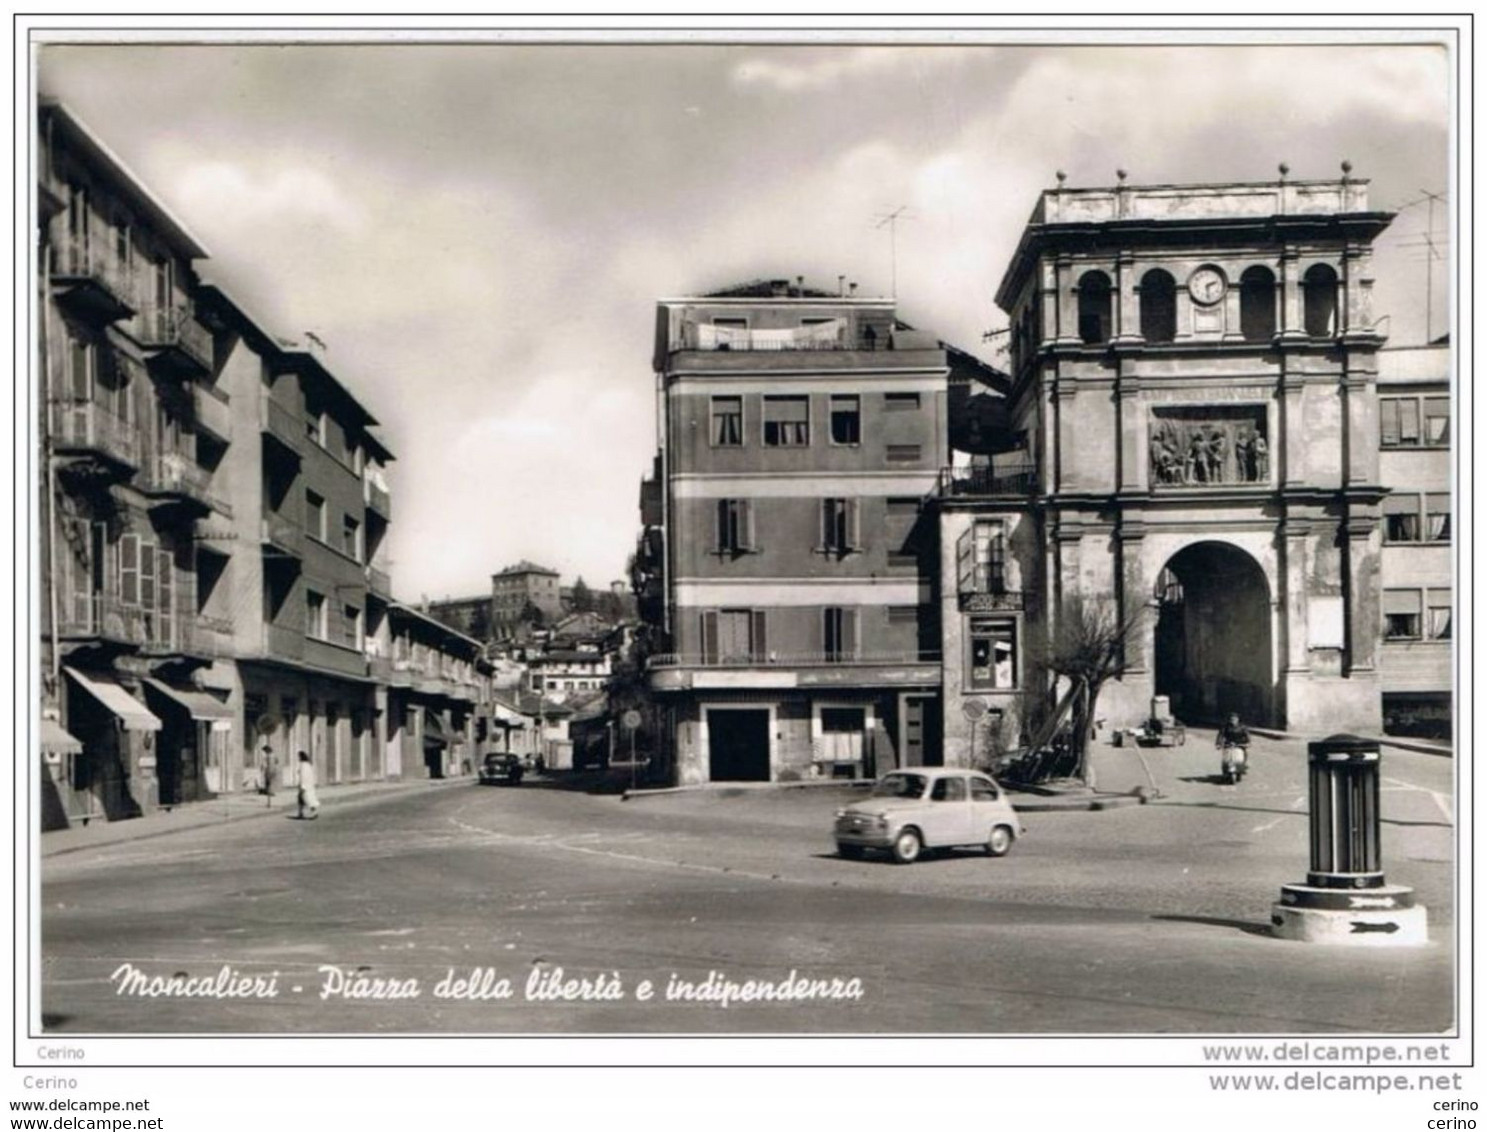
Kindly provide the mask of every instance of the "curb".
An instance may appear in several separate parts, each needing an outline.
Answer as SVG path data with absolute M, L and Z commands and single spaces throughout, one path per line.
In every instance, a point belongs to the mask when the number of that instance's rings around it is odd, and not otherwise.
M 874 783 L 874 779 L 820 779 L 795 782 L 722 783 L 709 783 L 672 787 L 638 788 L 621 792 L 620 799 L 626 801 L 662 796 L 693 794 L 758 793 L 806 790 L 828 787 L 845 787 L 866 789 Z
M 195 821 L 173 828 L 157 828 L 113 836 L 96 842 L 47 849 L 48 832 L 40 834 L 39 859 L 44 859 L 180 834 L 203 829 L 219 828 L 226 825 L 288 814 L 294 809 L 292 805 L 248 810 L 236 815 L 228 815 L 218 819 Z M 433 788 L 457 784 L 469 781 L 462 778 L 446 779 L 394 784 L 345 796 L 341 800 L 346 803 L 389 797 L 407 790 L 423 787 Z
M 1144 804 L 1142 798 L 1134 795 L 1097 795 L 1092 797 L 1060 798 L 1045 796 L 1036 796 L 1025 802 L 1016 798 L 1011 799 L 1014 809 L 1019 813 L 1056 812 L 1096 812 Z

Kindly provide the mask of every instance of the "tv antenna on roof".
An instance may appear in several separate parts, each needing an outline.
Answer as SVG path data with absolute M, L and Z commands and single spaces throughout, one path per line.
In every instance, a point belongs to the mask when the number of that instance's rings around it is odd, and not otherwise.
M 1443 206 L 1446 202 L 1444 195 L 1421 189 L 1422 194 L 1428 202 L 1428 211 L 1425 238 L 1427 251 L 1426 265 L 1425 342 L 1428 346 L 1432 339 L 1432 309 L 1434 261 L 1440 258 L 1434 241 L 1434 225 L 1435 205 L 1439 201 Z
M 891 260 L 891 297 L 896 300 L 896 226 L 899 220 L 909 220 L 915 218 L 907 205 L 901 205 L 895 209 L 879 215 L 876 219 L 875 229 L 889 228 L 890 234 Z

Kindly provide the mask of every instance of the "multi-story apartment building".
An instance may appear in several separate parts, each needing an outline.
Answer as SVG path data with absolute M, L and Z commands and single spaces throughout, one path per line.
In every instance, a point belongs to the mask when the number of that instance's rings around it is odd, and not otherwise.
M 481 643 L 410 607 L 393 602 L 389 611 L 390 649 L 373 659 L 373 671 L 388 683 L 389 757 L 396 757 L 401 776 L 439 778 L 473 772 L 482 741 L 488 740 L 492 714 L 490 666 L 484 659 Z
M 1451 736 L 1453 671 L 1452 658 L 1453 560 L 1450 398 L 1451 351 L 1444 339 L 1428 346 L 1383 349 L 1378 356 L 1380 477 L 1391 493 L 1383 499 L 1383 546 L 1381 560 L 1383 635 L 1379 657 L 1385 733 L 1440 738 Z
M 826 294 L 795 283 L 761 283 L 707 295 L 659 301 L 656 343 L 660 447 L 655 478 L 642 488 L 643 537 L 635 560 L 642 614 L 660 619 L 664 649 L 649 657 L 649 687 L 668 709 L 665 748 L 674 754 L 679 781 L 784 780 L 918 762 L 938 726 L 940 673 L 933 544 L 924 508 L 946 460 L 948 355 L 937 341 L 898 322 L 892 300 Z
M 492 592 L 491 615 L 497 628 L 508 629 L 519 621 L 524 611 L 530 604 L 550 620 L 560 617 L 563 612 L 558 571 L 523 560 L 492 575 Z
M 460 632 L 481 640 L 490 640 L 493 625 L 491 594 L 485 594 L 473 597 L 449 598 L 428 601 L 424 607 L 429 615 Z
M 227 708 L 199 684 L 198 674 L 225 643 L 216 625 L 200 618 L 199 535 L 230 511 L 221 489 L 221 468 L 232 443 L 226 409 L 214 385 L 213 341 L 194 308 L 195 261 L 207 255 L 197 240 L 66 107 L 45 100 L 40 108 L 38 162 L 41 522 L 44 754 L 43 823 L 47 828 L 100 816 L 115 819 L 187 801 L 221 786 L 229 741 Z
M 203 609 L 232 635 L 231 661 L 217 664 L 210 677 L 227 691 L 242 738 L 226 782 L 229 789 L 287 773 L 301 749 L 311 755 L 324 784 L 381 778 L 397 772 L 386 761 L 387 725 L 386 688 L 369 672 L 368 655 L 376 652 L 391 594 L 385 547 L 391 507 L 381 469 L 393 457 L 371 430 L 377 422 L 316 353 L 285 347 L 223 290 L 211 285 L 200 287 L 200 305 L 218 341 L 218 385 L 231 400 L 234 439 L 230 460 L 231 519 L 204 533 L 200 546 L 212 565 L 204 572 Z

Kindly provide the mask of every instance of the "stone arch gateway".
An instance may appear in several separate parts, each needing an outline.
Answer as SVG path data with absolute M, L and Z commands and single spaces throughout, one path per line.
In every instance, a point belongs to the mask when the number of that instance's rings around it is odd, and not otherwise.
M 1212 720 L 1232 711 L 1251 724 L 1277 723 L 1272 618 L 1272 593 L 1263 568 L 1245 551 L 1227 542 L 1201 541 L 1172 554 L 1159 574 L 1154 598 L 1158 607 L 1154 625 L 1154 691 L 1169 697 L 1175 714 L 1188 721 Z

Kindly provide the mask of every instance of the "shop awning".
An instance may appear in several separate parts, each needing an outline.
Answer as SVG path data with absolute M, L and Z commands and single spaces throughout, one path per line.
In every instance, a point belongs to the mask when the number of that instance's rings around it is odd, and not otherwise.
M 107 709 L 121 720 L 125 729 L 133 731 L 158 731 L 163 726 L 160 720 L 113 679 L 95 675 L 86 676 L 74 668 L 68 667 L 63 671 Z
M 41 748 L 44 753 L 67 754 L 81 753 L 83 748 L 81 742 L 68 732 L 55 720 L 44 718 L 41 721 Z
M 426 745 L 447 745 L 448 739 L 442 722 L 438 715 L 431 712 L 426 711 L 424 715 L 424 721 L 423 740 Z
M 153 678 L 145 678 L 144 683 L 152 691 L 184 708 L 194 720 L 211 723 L 214 729 L 221 730 L 230 725 L 233 718 L 233 711 L 212 695 L 202 690 L 191 688 L 179 688 Z

